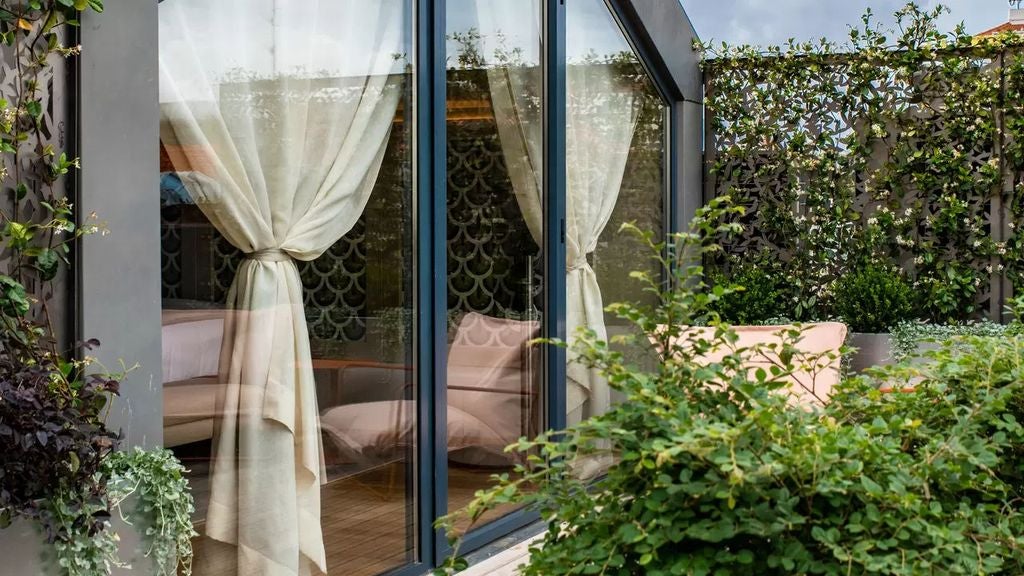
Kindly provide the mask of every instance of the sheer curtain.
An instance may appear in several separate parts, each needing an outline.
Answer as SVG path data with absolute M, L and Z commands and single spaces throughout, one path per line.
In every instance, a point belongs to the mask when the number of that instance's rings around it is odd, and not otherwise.
M 597 277 L 588 259 L 597 249 L 598 241 L 610 218 L 617 202 L 640 109 L 640 94 L 617 77 L 615 64 L 608 62 L 583 62 L 567 66 L 567 129 L 566 133 L 567 193 L 566 247 L 567 269 L 567 329 L 571 348 L 577 326 L 593 330 L 601 340 L 607 340 L 602 296 Z M 604 413 L 610 407 L 610 390 L 606 381 L 596 370 L 588 369 L 570 358 L 567 373 L 568 380 L 575 385 L 567 391 L 568 422 L 572 424 L 583 418 Z
M 526 38 L 542 38 L 540 1 L 504 0 L 476 0 L 477 21 L 481 37 L 481 52 L 486 61 L 490 94 L 504 159 L 518 204 L 533 239 L 541 246 L 543 235 L 543 71 L 539 44 L 535 55 L 508 51 L 505 40 L 509 35 L 518 33 Z M 533 18 L 522 18 L 525 13 L 531 14 Z
M 593 329 L 603 340 L 607 338 L 600 286 L 588 258 L 594 251 L 615 207 L 639 114 L 641 99 L 635 87 L 617 75 L 615 62 L 598 58 L 588 59 L 567 66 L 567 219 L 566 223 L 567 291 L 567 335 L 571 346 L 578 327 Z M 541 243 L 543 230 L 542 168 L 543 134 L 541 99 L 543 78 L 540 66 L 530 65 L 506 56 L 494 59 L 487 70 L 495 117 L 506 163 L 520 209 L 535 241 Z M 567 411 L 569 424 L 606 411 L 610 403 L 610 392 L 607 383 L 598 373 L 575 363 L 570 355 L 568 369 Z M 478 0 L 478 16 L 484 57 L 507 54 L 501 49 L 502 27 L 518 20 L 510 13 L 502 14 L 498 4 Z M 582 25 L 573 30 L 584 46 L 597 46 L 600 41 L 587 39 L 588 29 Z M 539 17 L 532 25 L 540 29 Z
M 218 0 L 165 0 L 160 7 L 160 77 L 161 139 L 192 198 L 216 229 L 245 255 L 230 290 L 220 365 L 221 394 L 206 532 L 209 537 L 237 546 L 238 573 L 249 575 L 308 574 L 315 567 L 327 571 L 320 521 L 320 484 L 324 477 L 317 404 L 300 278 L 294 260 L 313 261 L 354 226 L 364 208 L 379 170 L 401 93 L 397 74 L 403 73 L 403 3 L 399 0 Z

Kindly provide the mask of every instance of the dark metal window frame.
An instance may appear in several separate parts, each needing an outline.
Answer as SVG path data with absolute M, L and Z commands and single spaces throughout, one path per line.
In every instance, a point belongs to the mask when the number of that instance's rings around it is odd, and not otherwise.
M 104 363 L 115 366 L 120 358 L 143 365 L 129 376 L 111 422 L 124 427 L 128 445 L 160 445 L 161 429 L 159 212 L 155 195 L 142 194 L 158 173 L 158 105 L 157 4 L 128 0 L 108 0 L 104 15 L 87 14 L 80 34 L 86 49 L 73 76 L 78 97 L 73 104 L 83 168 L 77 183 L 79 213 L 97 212 L 109 222 L 111 237 L 87 239 L 77 256 L 76 303 L 76 336 L 101 338 Z M 435 519 L 447 513 L 446 370 L 447 343 L 446 252 L 446 153 L 445 0 L 408 0 L 414 11 L 415 81 L 415 209 L 417 342 L 415 352 L 419 435 L 412 475 L 415 560 L 389 574 L 401 576 L 425 573 L 450 553 L 444 534 L 434 528 Z M 545 308 L 544 336 L 564 339 L 566 302 L 564 228 L 566 205 L 566 3 L 575 0 L 544 0 L 543 7 L 545 102 L 544 108 Z M 677 146 L 678 104 L 682 101 L 665 60 L 673 54 L 659 54 L 633 4 L 640 0 L 605 0 L 646 67 L 668 108 L 666 230 L 673 231 L 680 193 Z M 546 398 L 543 406 L 548 429 L 565 426 L 566 360 L 564 349 L 551 347 L 545 353 Z M 459 552 L 468 553 L 540 519 L 535 511 L 521 509 L 468 534 Z M 683 11 L 671 1 L 664 9 Z

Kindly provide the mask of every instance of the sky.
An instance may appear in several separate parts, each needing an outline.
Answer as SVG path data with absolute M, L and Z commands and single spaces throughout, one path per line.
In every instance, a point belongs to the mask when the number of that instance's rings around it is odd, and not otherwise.
M 877 18 L 890 22 L 894 12 L 905 4 L 907 0 L 681 0 L 701 40 L 725 41 L 731 44 L 744 43 L 759 45 L 781 44 L 791 37 L 801 40 L 817 39 L 822 37 L 841 42 L 846 39 L 849 24 L 858 23 L 866 8 L 871 8 Z M 919 0 L 919 6 L 931 8 L 940 3 L 950 8 L 951 13 L 944 16 L 940 25 L 943 30 L 950 30 L 963 21 L 969 33 L 978 33 L 1007 21 L 1009 4 L 1004 0 Z

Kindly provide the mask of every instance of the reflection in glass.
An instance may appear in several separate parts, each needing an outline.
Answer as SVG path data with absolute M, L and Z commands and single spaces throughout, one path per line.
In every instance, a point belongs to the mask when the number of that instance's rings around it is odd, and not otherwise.
M 458 509 L 470 500 L 474 491 L 490 485 L 490 474 L 511 469 L 517 460 L 503 449 L 522 436 L 536 436 L 542 425 L 541 351 L 529 341 L 541 335 L 543 210 L 542 205 L 542 127 L 541 4 L 539 0 L 449 0 L 447 7 L 447 151 L 448 309 L 450 317 L 447 383 L 448 396 L 449 510 Z
M 666 116 L 665 105 L 604 0 L 575 0 L 567 4 L 567 222 L 567 331 L 571 343 L 573 333 L 580 327 L 591 329 L 603 339 L 626 328 L 604 312 L 604 302 L 635 301 L 650 297 L 627 274 L 646 263 L 636 257 L 640 246 L 617 232 L 622 224 L 630 221 L 658 236 L 664 233 Z M 567 404 L 569 424 L 605 412 L 610 406 L 611 394 L 607 383 L 599 374 L 576 363 L 569 354 Z M 653 275 L 659 270 L 651 263 Z M 580 470 L 584 475 L 595 471 Z
M 412 555 L 411 476 L 414 418 L 412 355 L 411 125 L 402 119 L 409 108 L 411 27 L 407 0 L 340 0 L 324 3 L 165 0 L 160 7 L 161 200 L 163 221 L 163 312 L 164 441 L 189 464 L 198 504 L 197 574 L 375 574 L 406 563 Z

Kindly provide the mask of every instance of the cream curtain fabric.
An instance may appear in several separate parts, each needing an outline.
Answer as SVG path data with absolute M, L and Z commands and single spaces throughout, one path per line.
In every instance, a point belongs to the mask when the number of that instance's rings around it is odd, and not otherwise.
M 626 86 L 616 78 L 614 65 L 605 63 L 569 64 L 567 72 L 567 219 L 566 223 L 567 293 L 567 331 L 571 348 L 577 326 L 593 330 L 601 340 L 607 340 L 602 297 L 596 274 L 587 258 L 597 249 L 598 241 L 610 218 L 617 202 L 639 114 L 640 96 L 634 87 Z M 597 371 L 588 369 L 570 358 L 567 373 L 568 380 L 576 385 L 567 392 L 568 423 L 606 412 L 610 406 L 610 390 L 606 381 Z
M 615 207 L 639 114 L 641 100 L 636 88 L 617 78 L 614 65 L 596 61 L 568 65 L 567 73 L 567 238 L 567 335 L 571 346 L 578 326 L 592 329 L 603 339 L 607 338 L 600 287 L 595 273 L 587 259 L 594 251 Z M 542 111 L 539 101 L 543 80 L 540 67 L 498 60 L 488 67 L 490 90 L 503 153 L 519 206 L 534 239 L 540 244 L 543 232 L 542 165 Z M 581 366 L 570 357 L 568 368 L 567 412 L 569 424 L 606 411 L 610 404 L 610 392 L 606 381 L 598 374 Z M 522 21 L 523 14 L 502 13 L 489 4 L 478 2 L 478 15 L 485 57 L 491 54 L 488 38 L 502 38 L 501 23 Z
M 481 53 L 485 60 L 493 109 L 501 143 L 503 155 L 518 203 L 532 237 L 540 246 L 543 235 L 543 112 L 542 108 L 544 79 L 540 52 L 542 35 L 540 2 L 536 0 L 476 0 L 476 21 L 481 37 Z
M 160 75 L 161 139 L 195 203 L 226 240 L 246 254 L 230 289 L 220 368 L 222 390 L 206 529 L 211 538 L 237 546 L 238 573 L 248 575 L 310 574 L 312 566 L 327 571 L 320 521 L 320 486 L 323 476 L 317 404 L 301 285 L 295 260 L 312 261 L 350 230 L 362 213 L 379 170 L 401 92 L 396 74 L 403 72 L 402 1 L 328 0 L 166 0 L 160 6 Z

